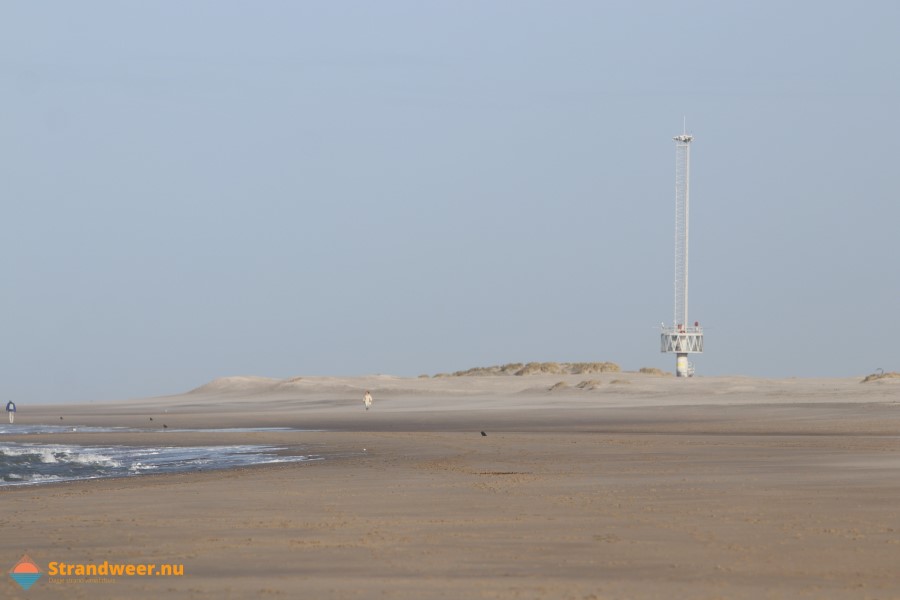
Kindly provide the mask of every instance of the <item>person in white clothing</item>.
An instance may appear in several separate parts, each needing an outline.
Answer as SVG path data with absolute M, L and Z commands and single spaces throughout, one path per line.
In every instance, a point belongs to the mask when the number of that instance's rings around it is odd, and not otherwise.
M 367 390 L 364 395 L 364 403 L 366 410 L 369 410 L 373 403 L 373 399 L 371 393 Z

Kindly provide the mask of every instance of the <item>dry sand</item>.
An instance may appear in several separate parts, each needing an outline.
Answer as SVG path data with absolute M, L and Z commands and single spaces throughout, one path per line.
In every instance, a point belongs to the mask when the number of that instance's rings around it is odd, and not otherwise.
M 618 373 L 583 376 L 478 377 L 426 379 L 309 377 L 286 381 L 234 377 L 176 397 L 107 404 L 21 407 L 16 423 L 111 425 L 145 428 L 141 433 L 30 435 L 27 441 L 93 444 L 176 445 L 265 443 L 327 456 L 320 462 L 14 488 L 0 491 L 3 560 L 11 567 L 25 552 L 46 571 L 47 562 L 183 563 L 183 577 L 119 577 L 110 583 L 50 582 L 47 575 L 26 593 L 7 576 L 0 584 L 0 595 L 12 598 L 790 598 L 900 598 L 900 379 L 859 384 L 861 378 L 771 381 L 746 378 L 675 378 Z M 254 426 L 319 430 L 237 433 L 179 432 L 172 429 Z M 361 402 L 364 389 L 372 389 L 376 406 L 366 413 Z M 594 386 L 576 387 L 588 378 Z

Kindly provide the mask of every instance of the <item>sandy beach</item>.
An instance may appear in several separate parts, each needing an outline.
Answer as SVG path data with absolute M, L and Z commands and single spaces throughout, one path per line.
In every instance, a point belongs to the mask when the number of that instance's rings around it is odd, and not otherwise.
M 65 423 L 73 432 L 4 437 L 3 441 L 104 445 L 274 445 L 284 454 L 317 454 L 324 460 L 234 469 L 2 488 L 2 556 L 8 570 L 26 553 L 45 573 L 27 592 L 8 576 L 0 584 L 0 593 L 9 598 L 601 598 L 900 598 L 900 378 L 861 384 L 857 378 L 767 380 L 739 377 L 678 378 L 628 373 L 603 374 L 424 378 L 372 377 L 226 378 L 180 396 L 78 405 L 20 407 L 16 424 Z M 183 564 L 183 576 L 121 576 L 101 582 L 49 576 L 48 563 Z M 83 433 L 76 429 L 83 425 L 133 428 L 125 432 Z M 366 412 L 361 396 L 371 389 L 375 407 Z M 290 430 L 204 431 L 214 429 L 267 427 Z

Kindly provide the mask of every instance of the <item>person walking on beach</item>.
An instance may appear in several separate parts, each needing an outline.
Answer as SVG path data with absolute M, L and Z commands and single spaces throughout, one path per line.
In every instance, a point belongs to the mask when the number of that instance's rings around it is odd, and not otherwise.
M 6 410 L 8 414 L 10 424 L 14 424 L 14 418 L 16 410 L 16 406 L 14 402 L 9 401 L 6 406 Z
M 367 411 L 371 407 L 373 403 L 373 399 L 371 393 L 367 389 L 364 395 L 364 402 L 365 408 Z

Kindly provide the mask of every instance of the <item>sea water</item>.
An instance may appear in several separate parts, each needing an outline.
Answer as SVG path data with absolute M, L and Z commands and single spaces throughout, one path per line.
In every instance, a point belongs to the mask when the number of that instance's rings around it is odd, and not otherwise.
M 53 434 L 60 433 L 70 433 L 74 432 L 83 433 L 133 432 L 142 431 L 138 429 L 122 427 L 103 427 L 60 425 L 30 425 L 8 424 L 0 423 L 0 440 L 4 434 L 9 435 Z
M 148 446 L 126 446 L 122 445 L 88 446 L 60 443 L 3 442 L 0 435 L 0 487 L 114 477 L 122 477 L 153 473 L 173 473 L 190 471 L 220 469 L 254 465 L 322 460 L 323 456 L 310 454 L 306 455 L 288 454 L 285 447 L 266 445 L 171 446 L 160 445 Z M 110 432 L 137 431 L 120 428 L 37 426 L 15 427 L 15 434 L 78 432 Z M 241 433 L 252 430 L 241 427 Z M 0 433 L 11 433 L 0 428 Z M 232 430 L 222 429 L 216 431 L 227 432 Z M 251 431 L 267 431 L 263 428 Z

